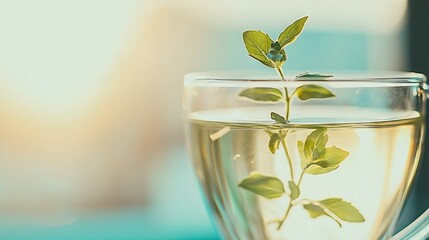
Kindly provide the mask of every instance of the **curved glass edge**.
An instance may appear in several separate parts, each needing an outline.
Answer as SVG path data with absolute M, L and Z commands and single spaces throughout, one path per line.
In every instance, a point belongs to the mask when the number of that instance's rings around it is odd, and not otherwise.
M 422 74 L 413 72 L 397 72 L 393 71 L 373 72 L 361 72 L 345 71 L 343 72 L 335 72 L 334 77 L 327 79 L 323 79 L 305 78 L 297 80 L 294 75 L 290 76 L 291 75 L 286 76 L 286 80 L 289 80 L 293 82 L 306 82 L 310 81 L 319 82 L 374 82 L 405 83 L 416 83 L 420 84 L 426 82 L 426 76 Z M 202 72 L 197 72 L 185 74 L 184 79 L 184 85 L 193 85 L 197 82 L 203 83 L 209 85 L 221 82 L 228 84 L 250 82 L 258 82 L 260 83 L 265 82 L 269 83 L 282 82 L 275 73 L 266 71 L 247 70 L 249 71 L 224 71 Z
M 429 208 L 415 220 L 410 224 L 398 233 L 391 238 L 389 239 L 394 240 L 418 240 L 429 239 Z M 429 99 L 429 95 L 428 86 L 425 80 L 422 84 L 423 89 L 426 93 L 427 98 Z
M 428 239 L 429 237 L 429 209 L 427 209 L 422 215 L 409 225 L 390 239 L 394 240 L 417 240 Z

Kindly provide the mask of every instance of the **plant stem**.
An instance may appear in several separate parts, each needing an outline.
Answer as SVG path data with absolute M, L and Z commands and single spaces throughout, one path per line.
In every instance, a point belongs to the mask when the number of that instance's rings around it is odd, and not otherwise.
M 302 181 L 303 175 L 304 177 L 305 169 L 301 172 L 298 183 L 297 184 L 298 188 L 299 187 Z
M 288 133 L 287 129 L 282 137 L 281 135 L 281 143 L 288 161 L 291 181 L 295 181 L 294 180 L 293 166 L 290 154 L 288 148 L 286 144 L 286 138 Z M 288 123 L 289 122 L 290 108 L 290 99 L 287 87 L 284 88 L 285 92 L 285 108 L 286 106 L 285 113 L 286 111 L 285 118 Z M 281 228 L 288 216 L 290 211 L 293 206 L 292 200 L 291 198 L 285 214 L 281 220 L 280 219 L 279 224 L 277 227 L 277 231 Z M 284 76 L 283 71 L 281 67 L 276 67 L 276 69 L 282 80 L 286 80 Z M 303 171 L 300 177 L 299 182 L 301 182 L 302 178 L 304 172 Z
M 282 226 L 287 218 L 292 207 L 299 202 L 295 202 L 295 204 L 293 204 L 291 199 L 288 206 L 285 214 L 281 220 L 279 222 L 279 226 L 278 224 L 277 230 L 279 230 Z M 298 183 L 297 184 L 298 188 L 299 188 L 303 178 L 305 171 L 306 168 L 301 172 Z M 293 181 L 293 178 L 292 179 Z
M 282 79 L 282 80 L 286 80 L 285 79 L 282 68 L 277 66 L 276 68 L 275 68 L 278 73 Z
M 285 92 L 285 109 L 286 107 L 285 112 L 286 119 L 289 123 L 290 107 L 290 101 L 291 97 L 289 95 L 287 87 L 284 88 Z M 278 73 L 282 79 L 282 80 L 286 80 L 284 76 L 284 75 L 283 71 L 281 67 L 277 67 L 275 68 Z
M 291 100 L 288 95 L 288 91 L 286 87 L 285 86 L 286 100 L 285 98 L 286 104 L 286 121 L 289 122 L 290 108 L 290 100 Z
M 284 223 L 288 216 L 290 211 L 293 206 L 292 200 L 290 200 L 288 207 L 284 216 L 279 222 L 279 225 L 277 226 L 277 230 L 281 230 L 280 229 Z
M 286 144 L 286 139 L 288 133 L 287 129 L 282 137 L 281 135 L 281 143 L 285 153 L 286 157 L 288 161 L 290 173 L 291 180 L 293 181 L 294 177 L 293 168 L 293 166 L 290 154 L 288 148 Z

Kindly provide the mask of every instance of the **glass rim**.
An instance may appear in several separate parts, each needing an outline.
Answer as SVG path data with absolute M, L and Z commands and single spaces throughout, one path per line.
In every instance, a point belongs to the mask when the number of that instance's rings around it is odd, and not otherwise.
M 276 74 L 274 70 L 269 71 L 247 70 L 233 70 L 231 71 L 217 71 L 195 72 L 189 73 L 184 76 L 184 85 L 213 86 L 213 85 L 230 86 L 239 86 L 257 84 L 267 85 L 272 84 L 277 85 L 292 84 L 296 83 L 323 82 L 328 84 L 339 83 L 348 85 L 354 83 L 371 83 L 384 86 L 387 84 L 391 86 L 418 85 L 426 84 L 426 76 L 422 74 L 414 72 L 390 71 L 336 71 L 332 74 L 333 77 L 326 79 L 316 79 L 312 78 L 294 79 L 297 74 L 293 75 L 285 75 L 286 81 L 281 81 L 280 77 Z

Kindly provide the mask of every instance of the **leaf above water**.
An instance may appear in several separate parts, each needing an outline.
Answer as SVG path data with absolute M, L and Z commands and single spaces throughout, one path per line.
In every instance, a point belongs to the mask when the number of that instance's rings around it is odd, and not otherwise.
M 327 74 L 316 73 L 308 72 L 304 72 L 302 73 L 297 75 L 296 78 L 298 80 L 318 80 L 325 79 L 333 77 L 333 75 Z
M 270 88 L 256 87 L 254 88 L 250 88 L 246 89 L 239 93 L 239 96 L 247 98 L 255 101 L 272 102 L 276 102 L 282 99 L 283 98 L 283 94 L 280 90 L 275 88 Z
M 287 124 L 288 123 L 286 119 L 284 117 L 277 113 L 273 112 L 271 112 L 270 117 L 271 115 L 271 119 L 275 121 L 277 123 L 283 124 Z
M 308 16 L 304 16 L 291 24 L 279 35 L 278 40 L 279 43 L 282 48 L 291 43 L 294 42 L 301 33 L 303 29 L 308 18 Z
M 274 68 L 276 67 L 272 60 L 267 56 L 271 46 L 271 43 L 273 43 L 273 40 L 265 33 L 259 30 L 250 30 L 243 32 L 243 35 L 242 35 L 245 46 L 247 51 L 249 55 L 250 56 L 259 61 L 263 64 L 269 67 Z
M 324 87 L 319 85 L 311 84 L 305 84 L 300 86 L 296 89 L 292 95 L 296 94 L 299 99 L 303 101 L 311 99 L 321 99 L 325 98 L 336 97 L 335 96 L 331 91 Z
M 254 172 L 253 171 L 250 175 L 241 181 L 238 186 L 264 197 L 268 199 L 277 198 L 282 196 L 285 192 L 284 186 L 281 180 L 273 176 L 269 176 Z

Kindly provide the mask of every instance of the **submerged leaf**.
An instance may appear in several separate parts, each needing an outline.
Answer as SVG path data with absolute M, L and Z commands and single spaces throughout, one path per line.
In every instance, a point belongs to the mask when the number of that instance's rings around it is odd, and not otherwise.
M 338 164 L 332 165 L 330 165 L 325 162 L 319 162 L 310 165 L 305 169 L 305 173 L 311 174 L 315 175 L 328 173 L 332 171 L 337 169 L 339 166 Z
M 313 161 L 317 159 L 324 153 L 328 139 L 328 135 L 326 134 L 327 130 L 326 128 L 319 128 L 310 133 L 305 140 L 304 149 L 305 156 L 308 162 L 308 163 L 312 163 Z
M 292 181 L 288 181 L 289 188 L 291 192 L 290 194 L 291 200 L 294 200 L 298 198 L 300 194 L 300 190 L 298 186 Z
M 297 144 L 299 156 L 300 156 L 301 168 L 304 169 L 308 166 L 308 162 L 306 156 L 305 158 L 304 147 L 304 142 L 298 140 Z
M 303 101 L 311 99 L 316 99 L 314 98 L 320 99 L 334 97 L 336 96 L 326 88 L 322 86 L 313 84 L 304 84 L 296 89 L 293 94 L 297 95 L 299 99 Z
M 342 199 L 338 198 L 331 198 L 320 201 L 320 204 L 334 214 L 339 218 L 345 221 L 350 222 L 364 222 L 365 220 L 363 216 L 356 207 L 355 207 L 349 202 L 343 201 Z
M 274 154 L 275 154 L 275 153 L 279 147 L 281 140 L 279 134 L 275 133 L 274 133 L 270 135 L 269 148 L 271 153 Z
M 272 102 L 276 102 L 282 99 L 283 98 L 283 94 L 279 89 L 273 88 L 269 88 L 258 87 L 254 88 L 250 88 L 246 89 L 239 93 L 239 96 L 248 98 L 249 99 L 256 101 Z
M 322 174 L 327 173 L 334 170 L 338 168 L 340 163 L 345 160 L 345 159 L 349 154 L 349 152 L 348 152 L 336 147 L 328 147 L 324 152 L 322 156 L 321 156 L 312 163 L 305 171 L 306 173 L 313 174 Z
M 349 154 L 350 153 L 346 151 L 334 146 L 335 147 L 330 147 L 325 150 L 323 155 L 316 161 L 320 162 L 326 162 L 329 164 L 340 164 Z
M 284 186 L 280 179 L 276 178 L 276 177 L 264 175 L 259 173 L 252 172 L 249 176 L 242 180 L 242 181 L 238 186 L 264 197 L 268 199 L 276 198 L 281 197 L 285 193 Z
M 307 203 L 309 204 L 303 204 L 303 208 L 308 212 L 311 218 L 316 218 L 324 215 L 329 217 L 335 221 L 336 221 L 339 226 L 342 227 L 341 223 L 336 219 L 330 215 L 321 207 L 312 203 Z
M 336 221 L 341 228 L 341 223 L 337 219 L 337 218 L 347 222 L 364 222 L 365 220 L 363 216 L 356 207 L 355 207 L 349 202 L 347 202 L 339 198 L 331 198 L 320 201 L 314 201 L 311 203 L 303 204 L 304 209 L 306 209 L 309 213 L 311 218 L 316 218 L 325 215 L 331 218 Z

